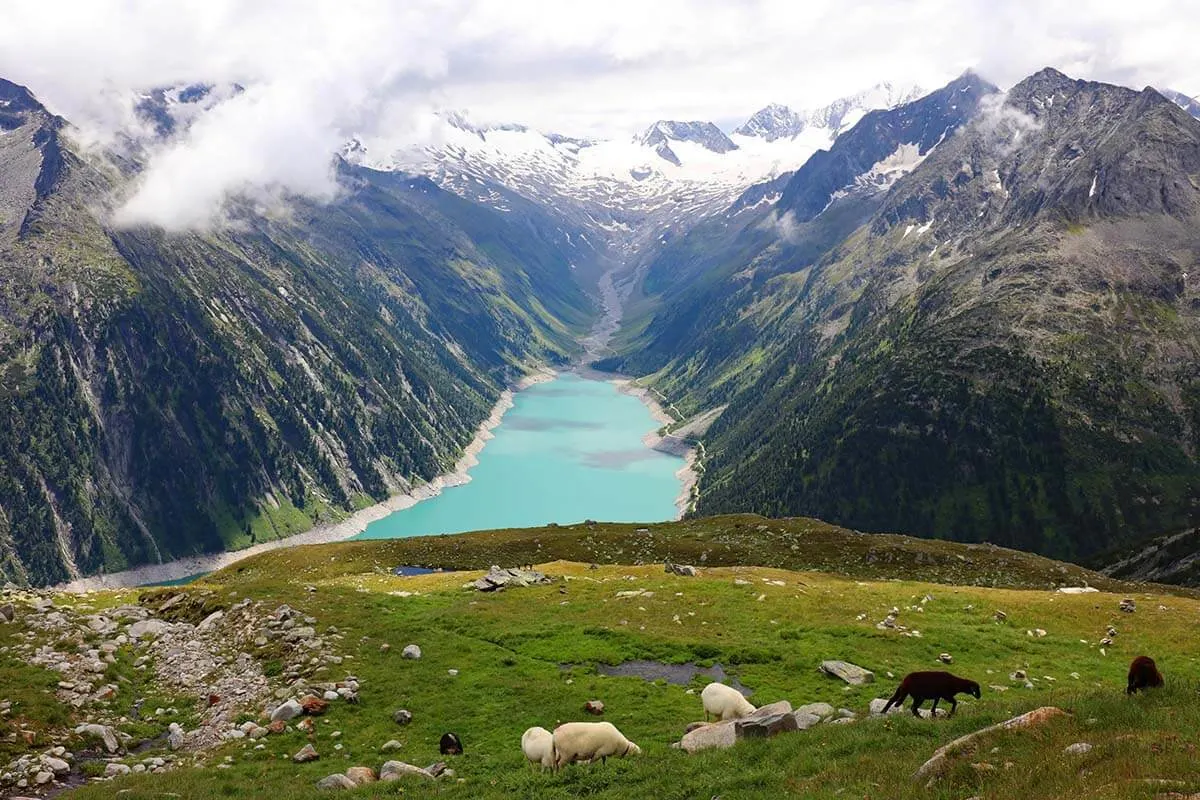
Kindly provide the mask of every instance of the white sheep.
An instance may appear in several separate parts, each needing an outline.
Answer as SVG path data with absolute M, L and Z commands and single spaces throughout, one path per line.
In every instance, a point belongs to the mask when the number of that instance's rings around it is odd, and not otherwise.
M 548 768 L 552 770 L 556 768 L 553 736 L 551 732 L 541 727 L 536 726 L 528 729 L 524 732 L 521 741 L 522 750 L 531 767 L 540 764 L 543 772 Z
M 615 726 L 607 722 L 570 722 L 558 726 L 553 732 L 553 744 L 556 768 L 560 768 L 566 764 L 579 761 L 593 761 L 598 759 L 605 763 L 608 756 L 621 757 L 641 754 L 640 747 L 626 738 Z
M 748 702 L 740 692 L 729 686 L 714 682 L 709 684 L 702 690 L 701 697 L 705 713 L 705 719 L 712 715 L 721 721 L 739 719 L 753 713 L 757 709 L 754 705 Z

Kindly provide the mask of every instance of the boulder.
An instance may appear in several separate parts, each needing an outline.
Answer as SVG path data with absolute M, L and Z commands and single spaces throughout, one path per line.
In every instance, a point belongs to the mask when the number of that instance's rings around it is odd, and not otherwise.
M 804 705 L 795 709 L 796 713 L 804 713 L 814 715 L 822 719 L 833 716 L 838 712 L 832 705 L 822 702 L 817 702 Z
M 74 729 L 75 734 L 101 740 L 107 752 L 111 754 L 117 753 L 120 749 L 120 743 L 114 730 L 110 727 L 92 723 L 81 725 Z
M 797 710 L 792 714 L 797 726 L 796 730 L 806 730 L 821 723 L 822 718 L 816 715 L 801 710 Z
M 889 701 L 889 698 L 874 698 L 869 705 L 869 712 L 871 716 L 880 716 L 884 714 L 884 709 Z M 903 712 L 903 707 L 900 703 L 887 710 L 887 715 Z
M 138 639 L 149 636 L 154 637 L 158 636 L 171 628 L 170 624 L 160 619 L 149 618 L 135 622 L 129 626 L 129 636 L 134 639 Z
M 1136 606 L 1135 601 L 1131 598 L 1125 598 L 1120 601 L 1119 606 L 1120 611 L 1126 613 L 1134 613 L 1136 610 Z
M 736 738 L 768 738 L 782 733 L 800 730 L 793 714 L 789 711 L 763 716 L 757 714 L 734 721 L 735 734 Z
M 1079 742 L 1070 745 L 1065 748 L 1063 752 L 1067 755 L 1083 755 L 1089 753 L 1093 748 L 1092 744 L 1085 742 Z
M 390 740 L 380 747 L 380 751 L 386 753 L 397 751 L 403 747 L 402 743 L 397 740 Z
M 549 577 L 537 570 L 516 568 L 506 569 L 493 565 L 485 576 L 473 582 L 473 587 L 479 591 L 488 592 L 510 587 L 523 587 L 538 584 L 544 584 L 552 582 Z
M 70 772 L 70 765 L 65 760 L 51 756 L 47 756 L 42 759 L 42 763 L 45 768 L 57 775 L 62 775 Z
M 116 777 L 131 774 L 131 768 L 125 764 L 117 762 L 111 762 L 106 765 L 104 772 L 104 777 Z
M 664 563 L 664 570 L 666 573 L 681 576 L 693 577 L 698 574 L 698 570 L 693 565 L 676 564 L 668 561 Z
M 413 718 L 412 713 L 406 709 L 400 709 L 393 713 L 393 719 L 396 724 L 403 726 L 410 724 Z
M 688 724 L 685 729 L 685 733 L 689 733 L 697 729 L 710 725 L 711 723 L 707 721 L 695 721 Z
M 358 785 L 351 779 L 347 775 L 338 773 L 330 775 L 317 782 L 316 788 L 320 790 L 334 790 L 353 789 Z
M 318 753 L 312 744 L 307 744 L 299 751 L 293 755 L 292 760 L 296 763 L 306 763 L 319 759 Z
M 417 644 L 408 644 L 402 651 L 402 657 L 406 659 L 416 660 L 420 659 L 422 654 L 421 649 Z
M 0 606 L 0 618 L 6 623 L 12 622 L 15 618 L 15 606 L 11 603 L 6 603 Z
M 827 675 L 840 679 L 853 686 L 858 686 L 873 683 L 875 679 L 874 673 L 851 663 L 838 660 L 826 660 L 821 663 L 820 670 Z
M 688 753 L 692 753 L 707 749 L 724 749 L 732 746 L 736 743 L 737 737 L 734 720 L 705 725 L 689 732 L 681 740 L 680 747 Z
M 284 732 L 288 726 L 285 720 L 273 720 L 267 727 L 268 732 L 274 734 L 279 734 Z
M 425 769 L 404 762 L 394 761 L 388 761 L 380 768 L 379 780 L 384 782 L 399 780 L 405 777 L 417 777 L 429 780 L 434 780 L 434 776 Z
M 345 774 L 356 786 L 360 786 L 376 782 L 377 778 L 375 771 L 369 767 L 361 766 L 356 766 L 348 769 Z
M 299 702 L 294 698 L 288 700 L 273 710 L 270 716 L 271 722 L 286 722 L 302 714 L 304 710 Z
M 790 714 L 794 711 L 789 701 L 783 700 L 761 706 L 742 719 L 757 719 L 769 717 L 781 714 Z
M 219 610 L 209 615 L 197 625 L 196 630 L 199 633 L 206 632 L 214 628 L 219 621 L 224 617 L 224 612 Z

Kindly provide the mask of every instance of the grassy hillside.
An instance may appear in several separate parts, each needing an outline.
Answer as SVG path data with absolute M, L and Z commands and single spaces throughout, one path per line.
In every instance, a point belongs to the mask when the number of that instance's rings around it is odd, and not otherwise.
M 1193 753 L 1200 742 L 1200 668 L 1193 630 L 1200 602 L 1190 591 L 1108 583 L 1113 592 L 1070 595 L 1050 591 L 946 584 L 948 561 L 960 563 L 960 582 L 1005 583 L 994 559 L 966 546 L 892 538 L 861 537 L 811 522 L 736 518 L 701 529 L 681 523 L 638 534 L 633 526 L 593 526 L 299 548 L 258 556 L 190 586 L 75 598 L 95 608 L 136 599 L 151 607 L 182 593 L 181 617 L 194 619 L 248 598 L 271 610 L 283 602 L 317 618 L 316 629 L 333 629 L 345 660 L 321 674 L 328 681 L 352 673 L 362 682 L 359 704 L 334 703 L 310 736 L 293 729 L 256 742 L 238 740 L 164 775 L 133 775 L 77 790 L 71 798 L 232 797 L 278 792 L 297 797 L 321 797 L 314 784 L 325 775 L 394 758 L 422 766 L 438 760 L 437 741 L 445 730 L 460 734 L 467 754 L 449 760 L 456 775 L 433 784 L 405 781 L 358 790 L 350 796 L 751 798 L 771 796 L 905 798 L 1154 797 L 1166 787 L 1198 792 Z M 954 657 L 951 669 L 984 685 L 982 700 L 965 699 L 953 720 L 916 720 L 907 714 L 833 725 L 691 756 L 671 748 L 689 722 L 702 718 L 698 677 L 689 685 L 598 675 L 594 666 L 641 659 L 706 666 L 718 663 L 754 692 L 752 701 L 826 702 L 864 714 L 871 698 L 890 695 L 899 677 L 910 670 L 938 668 L 943 651 Z M 583 719 L 583 703 L 603 699 L 605 716 L 645 750 L 643 757 L 540 775 L 524 765 L 518 742 L 525 727 Z M 396 577 L 389 570 L 407 562 L 482 564 L 538 551 L 552 584 L 485 594 L 462 588 L 478 571 Z M 1043 705 L 1059 705 L 1068 715 L 1030 732 L 995 734 L 961 757 L 928 789 L 910 776 L 938 747 L 964 734 Z M 0 695 L 18 700 L 18 716 L 51 713 L 39 689 L 55 677 L 0 660 Z M 1128 660 L 1140 652 L 1154 654 L 1169 683 L 1163 691 L 1130 699 L 1121 692 Z M 850 689 L 816 671 L 821 659 L 842 658 L 876 671 L 877 684 Z M 659 564 L 586 563 L 663 555 L 709 555 L 697 578 L 668 575 Z M 768 563 L 842 562 L 844 574 L 713 564 L 755 554 Z M 1035 585 L 1061 574 L 1052 561 L 1012 559 L 1012 584 Z M 289 757 L 310 741 L 321 755 L 316 762 L 296 766 Z M 150 699 L 143 707 L 174 703 L 186 714 L 196 697 Z M 1095 745 L 1087 755 L 1064 757 L 1062 749 L 1078 741 Z M 402 659 L 399 651 L 411 642 L 424 650 L 420 661 Z M 894 607 L 903 630 L 875 626 Z M 401 728 L 391 718 L 399 707 L 413 711 L 413 722 Z M 1135 614 L 1121 613 L 1117 602 L 1128 595 L 1138 602 Z M 1099 645 L 1108 624 L 1119 629 L 1113 645 Z M 876 544 L 873 557 L 854 545 L 860 538 Z M 121 703 L 143 690 L 132 677 Z M 386 756 L 378 748 L 392 738 L 402 745 Z M 268 661 L 280 655 L 269 647 L 251 654 Z M 5 628 L 6 645 L 16 640 L 18 623 Z M 152 737 L 152 723 L 143 723 L 134 733 Z M 1025 670 L 1032 688 L 1009 676 Z M 132 765 L 158 750 L 124 759 Z M 570 551 L 581 561 L 553 560 Z M 1089 575 L 1063 566 L 1075 580 Z M 46 730 L 37 744 L 56 740 Z

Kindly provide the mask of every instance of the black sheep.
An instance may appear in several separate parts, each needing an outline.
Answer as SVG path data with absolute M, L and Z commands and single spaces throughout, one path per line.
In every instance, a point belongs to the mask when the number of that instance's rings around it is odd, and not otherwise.
M 933 704 L 931 712 L 935 714 L 939 700 L 944 699 L 951 703 L 951 715 L 955 712 L 957 705 L 955 694 L 964 693 L 980 698 L 981 694 L 980 687 L 977 682 L 961 678 L 945 671 L 921 671 L 910 673 L 903 679 L 895 693 L 882 710 L 885 715 L 892 706 L 900 706 L 909 695 L 913 698 L 912 714 L 919 717 L 919 708 L 926 700 L 933 699 Z

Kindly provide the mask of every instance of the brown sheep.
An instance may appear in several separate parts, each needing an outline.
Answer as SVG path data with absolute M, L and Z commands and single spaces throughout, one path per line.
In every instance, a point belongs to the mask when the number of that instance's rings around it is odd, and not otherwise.
M 895 693 L 882 710 L 885 715 L 892 706 L 900 706 L 909 695 L 913 698 L 912 715 L 920 717 L 919 708 L 926 700 L 933 699 L 931 714 L 936 712 L 939 700 L 944 699 L 951 703 L 951 716 L 955 712 L 957 705 L 955 694 L 966 693 L 978 698 L 982 695 L 977 682 L 961 678 L 945 671 L 920 671 L 910 673 L 903 679 Z

